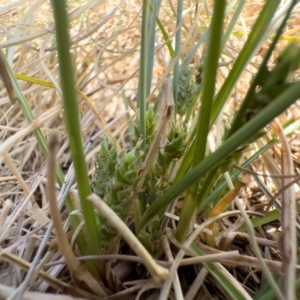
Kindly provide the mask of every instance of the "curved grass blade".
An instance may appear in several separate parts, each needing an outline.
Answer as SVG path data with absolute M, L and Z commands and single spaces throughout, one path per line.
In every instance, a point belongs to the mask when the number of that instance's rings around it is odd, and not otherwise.
M 250 33 L 246 43 L 239 55 L 229 75 L 216 96 L 213 106 L 211 119 L 210 122 L 210 127 L 214 123 L 219 113 L 227 100 L 228 97 L 240 76 L 247 65 L 249 61 L 254 54 L 261 39 L 261 33 L 262 28 L 267 28 L 270 23 L 273 16 L 278 6 L 280 1 L 276 0 L 276 1 L 267 2 L 264 7 L 260 15 L 252 29 Z M 182 164 L 175 179 L 175 182 L 180 179 L 181 179 L 188 169 L 190 167 L 195 150 L 193 141 L 184 158 L 184 164 Z M 282 24 L 277 33 L 274 39 L 281 33 Z M 198 43 L 200 43 L 201 39 L 204 39 L 204 35 L 202 35 Z M 274 47 L 276 40 L 275 42 L 272 47 Z M 207 34 L 207 30 L 205 33 Z
M 235 62 L 229 75 L 218 93 L 214 102 L 214 106 L 210 123 L 213 124 L 225 103 L 236 83 L 238 79 L 246 67 L 249 61 L 256 51 L 259 46 L 261 42 L 262 33 L 267 29 L 270 22 L 280 3 L 280 0 L 275 0 L 271 1 L 267 1 L 262 10 L 256 22 L 253 27 L 251 32 L 244 46 Z
M 227 42 L 229 37 L 232 33 L 234 27 L 239 17 L 244 6 L 246 2 L 246 0 L 242 0 L 240 1 L 239 1 L 238 5 L 233 15 L 227 28 L 225 33 L 224 34 L 222 38 L 221 45 L 221 51 L 223 50 Z M 235 4 L 236 6 L 236 3 Z M 226 12 L 227 14 L 227 11 Z
M 163 25 L 158 17 L 156 17 L 156 21 L 158 26 L 160 29 L 166 44 L 169 51 L 170 57 L 173 58 L 174 58 L 175 54 L 175 52 L 173 48 L 169 37 L 166 31 L 165 30 Z
M 231 136 L 213 153 L 207 157 L 185 175 L 177 184 L 173 186 L 159 199 L 149 208 L 141 220 L 139 231 L 151 221 L 158 213 L 179 196 L 191 185 L 198 181 L 203 176 L 213 168 L 219 165 L 222 160 L 233 152 L 237 148 L 258 132 L 273 120 L 277 116 L 285 110 L 300 97 L 300 83 L 298 82 L 292 85 L 277 97 L 266 107 L 258 114 L 251 119 L 246 125 Z
M 203 262 L 203 264 L 210 274 L 220 285 L 230 297 L 230 299 L 238 300 L 243 299 L 251 299 L 250 296 L 246 298 L 244 293 L 242 293 L 240 289 L 243 287 L 238 288 L 238 285 L 233 283 L 224 272 L 223 272 L 212 262 Z M 195 244 L 191 244 L 190 248 L 193 252 L 199 256 L 201 256 L 205 255 Z

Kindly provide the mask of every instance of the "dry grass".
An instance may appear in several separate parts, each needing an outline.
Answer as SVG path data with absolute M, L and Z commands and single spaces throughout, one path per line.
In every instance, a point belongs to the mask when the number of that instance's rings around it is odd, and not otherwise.
M 52 131 L 58 134 L 60 142 L 57 158 L 58 162 L 66 174 L 70 164 L 70 155 L 63 120 L 63 111 L 59 88 L 57 56 L 53 41 L 53 19 L 49 1 L 3 1 L 0 10 L 0 45 L 4 49 L 17 77 L 21 78 L 20 74 L 52 83 L 57 89 L 19 79 L 19 84 L 33 111 L 36 121 L 30 125 L 25 119 L 18 105 L 11 105 L 3 87 L 0 92 L 0 159 L 1 163 L 0 178 L 0 241 L 1 249 L 0 272 L 0 298 L 5 300 L 12 291 L 21 284 L 31 262 L 34 258 L 46 230 L 49 214 L 49 206 L 46 200 L 45 191 L 46 158 L 42 154 L 32 133 L 39 125 L 47 138 Z M 99 142 L 105 134 L 117 137 L 120 147 L 126 147 L 124 136 L 127 122 L 122 92 L 131 104 L 130 115 L 134 117 L 135 99 L 138 80 L 140 29 L 140 1 L 119 1 L 92 2 L 70 1 L 69 8 L 71 19 L 72 52 L 76 66 L 76 82 L 81 115 L 82 133 L 85 142 L 93 141 L 86 154 L 91 180 L 94 173 L 94 155 L 99 149 Z M 53 231 L 49 240 L 51 247 L 43 252 L 43 273 L 39 274 L 38 279 L 32 279 L 28 286 L 31 291 L 40 293 L 60 291 L 64 293 L 70 292 L 71 281 L 60 252 L 55 250 L 55 235 Z M 231 36 L 223 57 L 225 63 L 233 61 L 242 47 L 245 39 L 262 6 L 265 1 L 252 0 L 247 2 L 241 18 L 235 28 L 235 34 Z M 138 263 L 139 257 L 115 256 L 121 260 L 114 270 L 122 283 L 127 281 L 120 295 L 128 293 L 126 299 L 139 292 L 154 288 L 152 280 L 147 279 L 130 282 L 134 267 L 125 260 Z M 251 270 L 259 266 L 250 247 L 245 242 L 241 242 L 240 252 L 247 256 L 240 261 L 242 265 L 237 272 L 237 279 L 250 290 L 255 290 L 260 283 L 260 276 Z M 249 86 L 250 81 L 266 49 L 267 43 L 258 52 L 244 73 L 224 112 L 224 122 L 231 116 L 232 106 L 242 99 Z M 167 68 L 168 52 L 158 32 L 153 87 L 162 78 Z M 266 257 L 281 261 L 276 242 L 276 237 L 261 231 L 258 241 L 261 245 L 266 245 Z M 260 205 L 266 198 L 255 183 L 251 182 L 245 195 L 245 203 L 250 208 Z M 297 35 L 299 30 L 299 8 L 291 19 L 282 39 L 278 45 L 279 50 L 288 43 L 288 37 Z M 175 20 L 169 10 L 169 4 L 165 0 L 161 12 L 161 19 L 170 35 L 175 32 Z M 195 271 L 194 267 L 185 269 L 188 278 L 180 277 L 185 293 L 192 287 L 186 299 L 192 299 L 192 295 L 198 292 L 193 283 Z M 222 295 L 209 276 L 201 294 L 206 300 L 210 293 L 223 300 Z M 291 142 L 295 165 L 299 164 L 299 143 L 296 137 Z M 228 65 L 220 69 L 217 86 L 221 86 L 228 72 Z M 272 179 L 268 178 L 264 182 L 274 194 L 278 189 Z M 264 173 L 272 169 L 257 161 L 257 172 Z M 201 26 L 205 27 L 208 23 L 204 7 L 201 11 Z M 34 299 L 47 296 L 28 292 L 25 299 Z M 270 151 L 263 159 L 277 165 Z M 227 265 L 231 265 L 233 259 L 222 257 L 218 260 Z M 296 105 L 287 114 L 293 114 L 298 120 L 299 113 Z M 189 264 L 198 269 L 196 262 L 183 259 L 181 265 Z M 184 23 L 187 30 L 191 22 L 191 16 L 187 13 Z M 195 64 L 202 58 L 200 49 L 193 59 Z M 275 270 L 279 270 L 281 264 L 275 262 L 268 265 Z M 215 134 L 212 133 L 210 148 L 215 148 Z M 71 193 L 76 197 L 76 183 L 71 186 Z M 244 234 L 239 238 L 243 241 L 248 239 L 248 235 Z M 186 13 L 189 8 L 189 0 L 185 5 Z M 72 173 L 65 178 L 71 182 Z M 278 233 L 274 223 L 271 229 Z M 67 214 L 62 214 L 67 224 Z M 56 296 L 60 299 L 69 299 L 68 297 Z M 231 226 L 229 217 L 226 226 Z M 249 266 L 244 267 L 247 259 Z M 143 272 L 140 278 L 146 278 Z M 150 299 L 156 299 L 153 293 Z M 160 264 L 168 265 L 167 261 Z M 173 260 L 169 256 L 169 263 Z M 281 122 L 285 121 L 282 115 Z

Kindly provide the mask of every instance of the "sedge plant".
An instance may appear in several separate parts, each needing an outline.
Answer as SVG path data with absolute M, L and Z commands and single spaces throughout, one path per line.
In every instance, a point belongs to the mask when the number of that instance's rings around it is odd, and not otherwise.
M 297 1 L 291 2 L 279 27 L 275 28 L 272 20 L 280 4 L 280 0 L 266 1 L 243 48 L 235 60 L 221 88 L 217 91 L 215 85 L 221 59 L 226 43 L 246 1 L 237 1 L 231 6 L 224 0 L 213 1 L 213 15 L 208 17 L 210 24 L 200 38 L 192 31 L 200 28 L 199 22 L 194 22 L 190 32 L 185 31 L 183 11 L 184 2 L 179 0 L 172 16 L 176 18 L 176 31 L 170 35 L 160 17 L 161 1 L 144 0 L 142 4 L 142 21 L 140 51 L 140 71 L 137 97 L 138 109 L 136 118 L 132 124 L 130 143 L 118 151 L 115 138 L 104 137 L 100 145 L 100 151 L 95 157 L 96 180 L 92 186 L 89 180 L 84 155 L 74 77 L 70 74 L 74 67 L 70 53 L 70 41 L 65 1 L 52 0 L 65 121 L 85 227 L 78 237 L 77 242 L 81 255 L 119 253 L 121 236 L 104 216 L 97 212 L 87 198 L 93 191 L 126 223 L 133 218 L 136 235 L 151 255 L 162 258 L 163 250 L 160 240 L 168 224 L 165 213 L 171 212 L 179 197 L 183 202 L 177 226 L 171 233 L 176 239 L 178 244 L 184 244 L 192 230 L 197 214 L 208 215 L 229 189 L 222 175 L 226 171 L 235 183 L 240 172 L 232 169 L 235 164 L 246 167 L 265 151 L 277 142 L 276 138 L 243 162 L 243 154 L 250 144 L 263 137 L 262 130 L 275 118 L 284 111 L 300 97 L 300 82 L 290 82 L 299 65 L 300 49 L 296 44 L 289 44 L 281 53 L 274 67 L 268 68 L 268 62 L 286 23 Z M 277 29 L 261 64 L 241 105 L 237 108 L 230 126 L 223 131 L 220 146 L 213 152 L 207 151 L 207 141 L 210 131 L 226 104 L 241 75 L 259 48 L 269 37 L 260 35 L 263 30 L 272 33 Z M 174 114 L 169 104 L 159 111 L 165 87 L 152 86 L 155 55 L 156 31 L 160 31 L 170 58 L 169 65 L 162 81 L 172 79 L 173 85 L 168 97 L 175 100 Z M 230 299 L 252 299 L 243 287 L 235 286 L 232 275 L 214 262 L 208 261 L 202 263 Z M 268 282 L 258 294 L 255 299 L 264 299 L 265 295 L 282 298 L 281 293 L 273 277 L 264 269 Z M 13 82 L 16 96 L 26 118 L 32 122 L 33 116 L 11 70 L 7 67 Z M 108 270 L 106 263 L 86 264 L 92 275 L 106 283 Z M 252 219 L 252 228 L 269 222 L 280 216 L 278 212 L 269 214 L 262 220 Z M 47 143 L 40 129 L 36 129 L 35 135 L 45 155 L 48 151 Z M 74 230 L 78 227 L 80 220 L 71 214 L 75 209 L 71 199 L 66 201 Z M 192 66 L 191 59 L 203 44 L 204 49 L 200 64 Z M 156 98 L 156 104 L 152 107 L 147 101 L 158 87 L 162 91 Z M 188 248 L 196 256 L 201 256 L 205 253 L 193 242 Z M 291 120 L 287 131 L 300 127 L 296 120 Z M 226 15 L 233 12 L 233 17 L 224 32 Z M 64 182 L 62 174 L 57 166 L 57 177 L 60 185 Z M 248 227 L 242 226 L 239 231 L 246 231 Z M 175 36 L 174 50 L 171 40 Z M 174 252 L 180 250 L 174 246 Z M 0 55 L 5 59 L 4 52 Z M 190 40 L 182 42 L 185 38 Z

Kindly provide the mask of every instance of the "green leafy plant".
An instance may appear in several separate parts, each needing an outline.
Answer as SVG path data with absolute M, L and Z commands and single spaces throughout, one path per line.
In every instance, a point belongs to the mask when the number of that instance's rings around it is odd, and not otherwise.
M 96 178 L 94 186 L 94 192 L 106 202 L 126 224 L 132 213 L 132 209 L 135 202 L 141 200 L 140 197 L 146 197 L 147 208 L 151 205 L 170 187 L 171 183 L 169 178 L 170 174 L 170 169 L 174 163 L 181 158 L 185 150 L 186 128 L 184 127 L 180 129 L 173 125 L 167 135 L 165 144 L 162 149 L 158 149 L 145 180 L 138 195 L 136 193 L 136 189 L 140 179 L 139 174 L 143 167 L 143 162 L 146 158 L 145 151 L 149 151 L 149 147 L 153 141 L 157 123 L 152 109 L 148 109 L 146 116 L 146 137 L 144 139 L 139 130 L 139 119 L 134 127 L 134 136 L 132 140 L 132 146 L 127 151 L 117 154 L 116 145 L 107 137 L 102 141 L 100 151 L 96 157 Z M 108 252 L 115 252 L 111 249 L 117 249 L 116 243 L 112 242 L 118 240 L 119 236 L 118 232 L 110 225 L 108 220 L 99 215 L 99 232 L 101 243 L 103 253 Z M 153 231 L 153 225 L 151 225 L 147 235 L 154 240 L 157 238 L 157 230 Z M 106 250 L 108 246 L 111 251 Z

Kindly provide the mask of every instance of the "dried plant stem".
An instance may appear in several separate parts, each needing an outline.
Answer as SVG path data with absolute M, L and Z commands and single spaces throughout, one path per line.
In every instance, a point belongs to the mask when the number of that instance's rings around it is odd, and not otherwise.
M 296 174 L 292 175 L 288 175 L 284 176 L 285 175 L 269 174 L 257 173 L 256 171 L 252 171 L 252 170 L 235 165 L 234 168 L 247 174 L 263 177 L 268 178 L 294 178 L 294 180 L 299 180 L 300 180 L 300 176 Z M 292 183 L 296 183 L 296 181 L 295 182 Z
M 9 137 L 2 142 L 1 141 L 0 148 L 0 155 L 3 155 L 3 153 L 7 152 L 14 146 L 23 138 L 27 135 L 35 131 L 40 125 L 59 114 L 61 111 L 61 107 L 56 107 L 53 109 L 51 109 L 46 112 L 42 115 L 38 117 L 30 123 L 27 127 L 19 130 L 13 135 Z
M 74 300 L 74 297 L 65 295 L 48 294 L 44 293 L 32 292 L 27 292 L 23 294 L 23 299 L 30 300 L 42 299 L 45 300 Z M 15 289 L 11 287 L 10 287 L 0 284 L 0 300 L 7 300 L 9 296 L 13 294 L 15 291 Z M 76 300 L 84 300 L 87 298 L 77 298 L 76 296 Z
M 227 194 L 221 198 L 218 202 L 211 210 L 209 216 L 209 218 L 213 217 L 218 215 L 225 210 L 225 207 L 231 203 L 238 194 L 243 186 L 245 184 L 239 181 L 238 181 L 235 187 L 233 187 L 230 191 L 226 193 Z M 208 229 L 212 231 L 212 234 L 207 234 L 207 242 L 208 246 L 214 247 L 215 245 L 215 239 L 217 235 L 219 232 L 218 224 L 214 222 L 209 225 Z
M 108 292 L 100 282 L 97 282 L 95 278 L 89 273 L 84 264 L 78 261 L 74 254 L 70 245 L 66 234 L 63 229 L 62 222 L 56 200 L 55 177 L 56 154 L 56 150 L 58 143 L 57 137 L 53 135 L 49 142 L 48 172 L 47 191 L 48 199 L 50 206 L 50 213 L 53 220 L 54 225 L 56 232 L 59 247 L 65 258 L 69 269 L 74 279 L 75 283 L 79 284 L 79 286 L 87 287 L 95 294 L 103 297 L 107 296 Z
M 77 91 L 79 95 L 81 95 L 84 99 L 85 101 L 92 111 L 97 119 L 98 119 L 100 123 L 103 127 L 106 133 L 111 139 L 112 140 L 114 139 L 114 135 L 113 134 L 109 128 L 107 128 L 107 125 L 105 121 L 99 113 L 96 108 L 91 99 L 85 95 L 85 94 L 80 91 Z M 116 145 L 119 152 L 121 149 L 121 147 L 118 141 L 116 139 Z
M 45 272 L 43 271 L 39 271 L 38 275 L 50 284 L 51 286 L 59 291 L 70 294 L 70 295 L 84 297 L 89 297 L 93 296 L 93 295 L 78 288 L 70 285 L 56 278 L 51 276 Z M 3 253 L 2 258 L 7 261 L 11 263 L 16 265 L 22 269 L 26 271 L 30 268 L 30 263 L 22 259 L 17 256 L 10 253 Z M 94 298 L 89 298 L 92 299 Z
M 172 89 L 172 82 L 170 78 L 166 78 L 163 83 L 162 86 L 161 96 L 162 110 L 158 124 L 158 128 L 154 139 L 148 152 L 145 162 L 141 171 L 140 178 L 136 188 L 136 194 L 138 194 L 142 186 L 150 168 L 153 159 L 166 133 L 166 129 L 171 120 L 172 123 L 174 104 Z
M 252 268 L 260 269 L 261 267 L 259 260 L 255 257 L 240 255 L 238 251 L 223 252 L 213 249 L 212 249 L 202 244 L 199 247 L 205 252 L 205 256 L 198 256 L 182 259 L 179 266 L 185 266 L 203 263 L 208 261 L 219 262 L 225 265 L 234 267 L 239 266 L 244 266 L 246 265 Z M 103 255 L 95 255 L 78 257 L 77 259 L 82 261 L 91 260 L 117 260 L 134 262 L 139 263 L 143 262 L 141 258 L 137 256 L 130 255 L 110 254 Z M 282 263 L 278 261 L 268 260 L 264 259 L 264 261 L 272 273 L 280 273 L 282 269 Z M 51 262 L 46 264 L 45 267 L 48 267 L 64 263 L 66 261 L 63 259 L 57 261 Z M 162 266 L 168 268 L 173 264 L 165 261 L 155 261 Z M 174 240 L 176 246 L 181 248 L 183 246 L 178 244 L 177 240 L 173 236 L 172 244 Z M 296 265 L 297 272 L 300 272 L 300 266 Z M 210 252 L 206 249 L 214 250 L 216 252 Z M 194 255 L 190 250 L 189 254 Z M 173 235 L 168 234 L 168 238 Z
M 13 202 L 9 199 L 5 201 L 3 207 L 1 211 L 0 218 L 0 231 L 3 231 L 3 227 L 2 227 L 6 219 L 9 214 L 10 211 L 13 206 Z
M 33 214 L 35 218 L 40 224 L 40 225 L 44 225 L 50 221 L 43 210 L 41 210 L 35 200 L 33 195 L 31 194 L 30 190 L 19 171 L 8 153 L 4 152 L 3 156 L 7 164 L 14 175 L 27 196 L 30 196 L 29 200 L 30 199 L 32 206 L 29 210 Z
M 297 261 L 297 252 L 296 229 L 296 203 L 294 185 L 292 185 L 287 189 L 282 192 L 282 234 L 278 242 L 279 243 L 279 247 L 282 253 L 283 262 L 283 266 L 282 270 L 283 274 L 283 285 L 282 289 L 285 300 L 291 300 L 295 299 L 295 269 Z M 279 122 L 276 120 L 271 124 L 278 135 L 281 142 L 281 160 L 282 176 L 294 176 L 294 170 L 293 161 L 290 148 L 281 126 Z M 287 177 L 282 177 L 282 187 L 289 185 L 292 179 Z
M 235 202 L 237 206 L 240 211 L 245 223 L 247 226 L 252 247 L 257 259 L 260 261 L 261 267 L 262 270 L 266 278 L 276 294 L 277 298 L 281 300 L 284 299 L 282 294 L 277 285 L 274 279 L 262 257 L 259 247 L 255 238 L 255 234 L 252 223 L 251 222 L 243 207 L 243 206 L 239 199 L 236 198 Z
M 36 189 L 42 180 L 42 176 L 33 186 L 31 190 L 29 195 L 23 200 L 21 205 L 18 208 L 17 212 L 13 215 L 11 217 L 7 223 L 6 222 L 5 227 L 3 225 L 0 235 L 0 242 L 2 242 L 6 235 L 9 229 L 16 220 L 20 214 L 25 208 L 29 199 L 33 194 Z
M 222 218 L 237 214 L 235 210 L 234 212 L 230 212 L 222 213 L 219 215 L 215 217 L 209 219 L 204 222 L 196 229 L 192 232 L 182 246 L 181 250 L 178 253 L 170 270 L 169 276 L 168 277 L 165 282 L 159 298 L 159 300 L 166 300 L 168 297 L 169 291 L 173 280 L 173 276 L 174 276 L 179 265 L 186 252 L 186 249 L 189 253 L 191 251 L 189 248 L 191 244 L 205 227 L 206 227 L 211 223 L 216 221 Z M 239 290 L 243 295 L 245 299 L 249 299 L 250 300 L 252 299 L 241 286 L 237 286 Z M 215 266 L 217 268 L 222 269 L 222 272 L 225 272 L 226 269 L 220 264 L 216 263 Z M 235 280 L 232 276 L 231 280 Z M 228 276 L 230 276 L 229 273 L 228 271 Z M 235 284 L 238 285 L 238 283 Z
M 204 282 L 208 274 L 208 270 L 206 268 L 202 267 L 202 268 L 195 279 L 193 283 L 188 291 L 185 296 L 185 300 L 193 300 L 196 296 Z
M 39 269 L 40 271 L 43 267 L 48 258 L 51 253 L 51 245 L 49 246 L 49 250 L 42 260 L 40 260 L 44 252 L 46 245 L 54 226 L 53 222 L 51 222 L 48 227 L 48 228 L 38 249 L 28 271 L 26 276 L 23 281 L 22 285 L 19 287 L 18 291 L 18 295 L 23 295 L 25 291 L 31 280 L 33 280 L 33 277 L 38 275 Z M 66 176 L 66 178 L 69 178 L 68 184 L 64 183 L 61 189 L 59 197 L 60 201 L 59 207 L 62 208 L 61 207 L 69 192 L 72 184 L 74 180 L 74 174 L 70 176 L 70 172 L 73 168 L 73 164 L 72 163 Z M 80 227 L 78 226 L 77 230 Z
M 175 261 L 174 260 L 172 253 L 167 236 L 163 235 L 162 237 L 162 241 L 163 247 L 165 251 L 166 256 L 171 264 Z M 173 283 L 174 291 L 177 300 L 182 300 L 184 299 L 181 287 L 179 278 L 177 273 L 176 271 L 175 277 Z
M 159 283 L 164 281 L 168 275 L 168 270 L 158 265 L 152 257 L 144 247 L 135 236 L 112 209 L 103 201 L 97 196 L 97 195 L 93 194 L 88 197 L 88 199 L 101 213 L 116 229 L 123 237 L 127 242 L 130 246 L 133 251 L 141 258 L 144 264 L 154 280 Z

